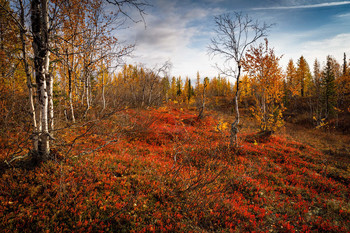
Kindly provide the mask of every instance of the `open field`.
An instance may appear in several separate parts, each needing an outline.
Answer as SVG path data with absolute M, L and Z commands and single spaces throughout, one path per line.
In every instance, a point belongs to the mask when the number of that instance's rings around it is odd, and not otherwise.
M 49 231 L 100 232 L 150 232 L 154 231 L 201 232 L 350 232 L 350 175 L 349 154 L 340 157 L 340 149 L 329 148 L 332 153 L 325 154 L 306 144 L 317 145 L 328 140 L 324 134 L 317 134 L 296 128 L 285 130 L 285 136 L 260 137 L 253 133 L 253 125 L 245 124 L 251 131 L 244 127 L 239 136 L 240 148 L 228 149 L 228 125 L 224 122 L 229 117 L 211 112 L 201 121 L 196 120 L 195 112 L 171 107 L 157 109 L 141 110 L 123 110 L 106 119 L 77 128 L 69 128 L 60 137 L 65 138 L 67 145 L 55 151 L 56 160 L 43 163 L 33 169 L 33 165 L 10 168 L 2 165 L 0 184 L 0 228 L 5 232 L 45 232 Z M 347 142 L 341 143 L 335 135 L 331 143 L 342 147 Z M 6 153 L 3 149 L 1 162 L 3 165 Z

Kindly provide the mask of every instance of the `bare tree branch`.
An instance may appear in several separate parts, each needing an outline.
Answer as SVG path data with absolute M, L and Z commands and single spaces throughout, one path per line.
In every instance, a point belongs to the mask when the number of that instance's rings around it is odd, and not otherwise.
M 107 3 L 114 5 L 118 7 L 118 11 L 131 20 L 135 23 L 140 22 L 140 20 L 135 20 L 130 14 L 126 12 L 125 7 L 126 6 L 133 8 L 136 8 L 139 13 L 139 14 L 141 17 L 143 22 L 145 22 L 144 15 L 146 15 L 145 10 L 146 7 L 151 6 L 151 5 L 146 2 L 142 0 L 106 0 Z
M 8 14 L 11 18 L 17 25 L 21 31 L 22 30 L 25 34 L 27 32 L 26 28 L 22 24 L 17 17 L 15 17 L 14 13 L 9 11 L 6 7 L 1 4 L 0 3 L 0 8 Z
M 235 78 L 236 84 L 236 88 L 234 100 L 236 111 L 236 119 L 231 126 L 231 146 L 237 146 L 237 136 L 240 114 L 239 116 L 238 99 L 240 90 L 239 87 L 240 82 L 239 80 L 241 72 L 241 62 L 247 48 L 261 38 L 267 36 L 267 32 L 272 26 L 265 23 L 261 23 L 257 20 L 255 21 L 247 15 L 243 15 L 242 12 L 235 12 L 232 14 L 225 14 L 214 17 L 216 27 L 215 31 L 217 35 L 211 39 L 211 43 L 208 47 L 208 53 L 213 57 L 219 55 L 224 59 L 224 63 L 220 66 L 216 64 L 216 66 L 220 73 L 229 77 Z

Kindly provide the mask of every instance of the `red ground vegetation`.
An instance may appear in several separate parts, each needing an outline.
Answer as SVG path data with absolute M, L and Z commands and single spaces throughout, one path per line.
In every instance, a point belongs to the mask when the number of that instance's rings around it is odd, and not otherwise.
M 350 232 L 350 164 L 339 164 L 317 150 L 306 145 L 275 136 L 257 140 L 255 134 L 240 134 L 240 148 L 232 149 L 228 148 L 228 130 L 217 131 L 218 120 L 208 116 L 198 122 L 193 112 L 171 108 L 161 108 L 146 110 L 126 110 L 96 124 L 93 131 L 88 131 L 89 125 L 74 129 L 67 129 L 62 137 L 68 142 L 74 142 L 74 146 L 56 147 L 57 159 L 29 168 L 20 167 L 6 168 L 1 172 L 0 187 L 0 229 L 5 232 L 61 232 L 65 231 L 84 232 L 103 232 L 107 231 L 128 232 L 150 232 L 154 231 L 191 232 L 220 231 L 227 232 Z M 6 150 L 3 148 L 1 164 L 6 158 Z M 84 133 L 84 137 L 76 137 Z

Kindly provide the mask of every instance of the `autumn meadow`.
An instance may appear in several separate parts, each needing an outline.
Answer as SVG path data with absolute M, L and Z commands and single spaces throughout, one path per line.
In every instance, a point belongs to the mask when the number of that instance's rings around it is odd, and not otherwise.
M 142 64 L 126 64 L 125 58 L 130 57 L 138 46 L 131 41 L 120 41 L 116 35 L 119 30 L 132 30 L 125 27 L 126 22 L 147 24 L 147 10 L 153 5 L 143 0 L 12 0 L 0 0 L 0 232 L 335 232 L 350 232 L 350 62 L 345 52 L 342 60 L 337 60 L 331 55 L 310 61 L 301 54 L 297 60 L 290 59 L 287 66 L 280 65 L 282 54 L 277 54 L 267 35 L 275 27 L 242 12 L 223 13 L 212 18 L 215 29 L 207 48 L 208 56 L 221 59 L 221 63 L 214 64 L 219 74 L 214 78 L 200 72 L 194 77 L 171 76 L 172 63 L 168 60 L 151 68 Z M 326 59 L 322 64 L 318 59 Z

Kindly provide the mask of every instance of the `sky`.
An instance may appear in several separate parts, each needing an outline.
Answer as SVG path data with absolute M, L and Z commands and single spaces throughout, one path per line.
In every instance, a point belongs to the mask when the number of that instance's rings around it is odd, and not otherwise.
M 248 14 L 251 18 L 274 25 L 268 32 L 269 45 L 275 49 L 276 55 L 283 55 L 280 64 L 284 69 L 291 58 L 295 64 L 301 55 L 305 57 L 311 70 L 316 57 L 323 65 L 328 54 L 342 63 L 344 51 L 350 59 L 350 1 L 296 0 L 201 0 L 147 0 L 151 6 L 146 8 L 145 23 L 128 23 L 128 27 L 120 32 L 119 37 L 129 43 L 135 43 L 136 47 L 132 56 L 125 61 L 130 64 L 141 64 L 150 68 L 162 65 L 165 61 L 170 61 L 172 65 L 170 76 L 195 78 L 198 71 L 202 77 L 213 77 L 218 75 L 218 71 L 215 67 L 215 63 L 223 62 L 220 57 L 212 57 L 208 55 L 208 48 L 211 40 L 215 35 L 214 17 L 223 14 L 237 12 Z

